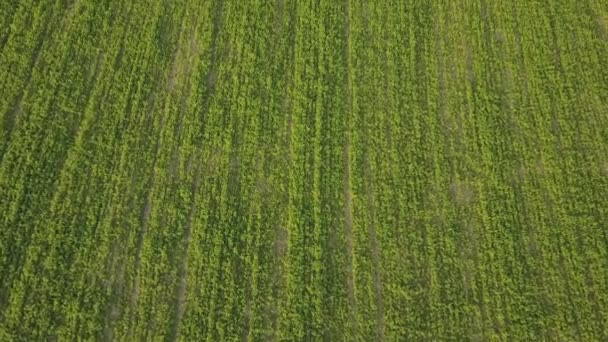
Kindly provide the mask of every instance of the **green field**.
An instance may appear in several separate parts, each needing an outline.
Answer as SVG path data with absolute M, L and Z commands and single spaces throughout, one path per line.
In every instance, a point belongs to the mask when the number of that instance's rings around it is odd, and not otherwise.
M 203 341 L 608 341 L 608 2 L 601 0 L 502 1 L 480 0 L 189 0 L 4 0 L 0 2 L 0 341 L 162 340 Z

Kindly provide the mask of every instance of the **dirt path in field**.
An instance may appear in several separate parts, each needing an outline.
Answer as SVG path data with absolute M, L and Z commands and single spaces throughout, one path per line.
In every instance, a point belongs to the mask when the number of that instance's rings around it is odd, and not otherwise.
M 365 159 L 364 180 L 364 185 L 367 201 L 367 206 L 370 213 L 370 221 L 368 229 L 372 258 L 374 291 L 376 302 L 376 337 L 378 341 L 382 341 L 384 336 L 385 323 L 384 314 L 384 303 L 383 296 L 382 279 L 380 267 L 380 249 L 377 239 L 377 235 L 375 221 L 376 211 L 375 213 L 372 179 L 372 173 L 369 158 L 366 151 Z
M 249 339 L 250 330 L 251 318 L 251 298 L 247 298 L 246 305 L 244 310 L 243 319 L 243 327 L 240 340 L 244 342 L 247 342 Z M 251 286 L 250 282 L 247 286 L 249 289 Z
M 143 245 L 149 228 L 149 224 L 152 210 L 152 195 L 156 179 L 156 166 L 160 156 L 161 146 L 161 140 L 166 120 L 167 115 L 166 111 L 162 111 L 162 117 L 158 129 L 158 133 L 156 139 L 154 151 L 154 157 L 151 166 L 151 175 L 144 205 L 141 212 L 141 225 L 138 233 L 136 246 L 134 272 L 134 281 L 131 292 L 129 311 L 130 309 L 129 320 L 129 326 L 127 335 L 130 339 L 133 335 L 136 316 L 136 309 L 138 304 L 140 279 L 139 274 L 141 270 Z M 172 91 L 173 76 L 171 72 L 161 87 L 163 91 L 169 93 Z M 156 106 L 153 102 L 148 113 L 154 112 Z M 154 102 L 154 97 L 150 100 Z M 174 58 L 177 59 L 177 54 Z M 173 64 L 177 63 L 174 60 Z
M 350 182 L 351 175 L 350 172 L 350 152 L 351 146 L 350 141 L 350 137 L 347 135 L 344 145 L 343 153 L 344 163 L 344 214 L 345 224 L 346 246 L 346 258 L 347 276 L 346 280 L 347 284 L 347 293 L 351 310 L 351 316 L 354 320 L 356 306 L 355 299 L 355 289 L 353 263 L 353 252 L 354 248 L 353 241 L 353 225 L 352 202 L 352 194 Z
M 162 117 L 158 129 L 154 151 L 154 158 L 151 165 L 151 172 L 150 181 L 145 201 L 141 214 L 141 226 L 137 238 L 135 257 L 134 274 L 134 281 L 131 292 L 129 311 L 129 326 L 127 336 L 131 338 L 134 332 L 136 316 L 136 309 L 138 304 L 140 281 L 139 275 L 141 271 L 143 244 L 149 228 L 149 224 L 152 210 L 152 195 L 155 184 L 156 176 L 156 168 L 157 162 L 160 156 L 161 146 L 161 139 L 165 125 L 167 115 L 166 111 L 162 111 Z M 168 95 L 173 91 L 174 75 L 175 66 L 179 57 L 179 53 L 176 49 L 176 54 L 173 62 L 171 71 L 164 83 L 161 87 Z M 153 112 L 155 107 L 153 103 L 149 112 Z
M 192 235 L 192 230 L 194 218 L 196 211 L 196 197 L 199 191 L 201 185 L 202 169 L 202 157 L 203 141 L 199 140 L 195 142 L 197 151 L 195 152 L 194 165 L 198 165 L 194 172 L 194 177 L 191 189 L 192 193 L 192 201 L 185 227 L 183 242 L 183 255 L 178 272 L 178 285 L 176 289 L 175 315 L 169 337 L 169 341 L 177 341 L 179 338 L 181 323 L 185 313 L 186 307 L 187 277 L 189 249 Z M 218 64 L 218 47 L 219 33 L 221 29 L 223 9 L 223 1 L 219 1 L 216 5 L 214 12 L 214 20 L 210 46 L 211 56 L 211 64 L 207 72 L 206 83 L 208 92 L 203 96 L 202 103 L 202 113 L 206 116 L 213 96 L 215 92 Z M 193 57 L 198 56 L 200 48 L 196 42 L 196 39 L 191 36 L 189 42 L 190 47 L 186 57 L 187 64 L 194 63 Z M 189 77 L 191 67 L 186 65 L 186 73 L 184 76 Z M 201 118 L 201 130 L 204 130 L 204 120 Z M 191 89 L 186 89 L 187 94 Z M 188 88 L 190 88 L 190 82 L 188 82 Z M 185 103 L 181 105 L 185 109 Z
M 206 116 L 209 111 L 211 100 L 215 93 L 218 68 L 220 61 L 218 50 L 219 33 L 220 33 L 222 27 L 223 15 L 224 1 L 218 1 L 214 10 L 214 17 L 213 30 L 211 36 L 211 43 L 210 48 L 211 56 L 211 63 L 207 72 L 206 81 L 207 92 L 203 96 L 201 103 L 200 128 L 201 132 L 204 132 L 205 128 Z M 199 150 L 199 155 L 202 151 L 202 146 L 203 142 L 202 139 L 195 142 Z
M 34 48 L 33 53 L 28 65 L 28 72 L 20 92 L 17 95 L 14 99 L 11 105 L 3 115 L 2 120 L 2 125 L 0 128 L 4 130 L 4 137 L 2 142 L 0 142 L 0 161 L 2 161 L 5 152 L 12 135 L 16 123 L 21 112 L 21 108 L 27 89 L 31 82 L 34 72 L 34 68 L 38 65 L 43 47 L 47 37 L 53 32 L 49 25 L 50 19 L 46 23 L 40 38 L 39 39 Z
M 125 265 L 123 261 L 119 267 L 117 274 L 111 285 L 107 284 L 112 287 L 110 299 L 111 305 L 110 304 L 106 310 L 104 319 L 103 336 L 103 341 L 112 341 L 115 339 L 114 326 L 113 328 L 114 322 L 121 316 L 121 310 L 119 301 L 124 289 L 124 285 Z M 112 252 L 114 258 L 115 251 Z
M 355 295 L 354 260 L 353 224 L 352 201 L 351 178 L 351 148 L 350 125 L 353 109 L 353 105 L 352 101 L 353 97 L 353 82 L 351 52 L 350 23 L 350 0 L 345 1 L 345 21 L 344 34 L 347 44 L 345 53 L 347 61 L 347 76 L 346 80 L 347 98 L 347 114 L 345 140 L 343 148 L 344 178 L 344 209 L 345 231 L 346 257 L 346 278 L 347 294 L 349 306 L 349 317 L 352 323 L 356 325 L 356 299 Z
M 368 228 L 372 261 L 372 272 L 376 309 L 376 341 L 383 341 L 385 328 L 384 305 L 380 259 L 380 248 L 378 243 L 376 225 L 376 210 L 374 204 L 373 176 L 372 172 L 370 156 L 370 146 L 365 140 L 362 146 L 364 155 L 364 165 L 363 169 L 364 187 L 366 203 L 370 216 L 370 220 Z M 369 7 L 369 3 L 363 3 L 363 25 L 365 32 L 369 39 L 374 38 L 370 31 L 369 26 L 371 11 Z M 364 136 L 364 140 L 371 134 L 368 122 L 365 122 Z M 368 115 L 364 121 L 370 120 Z
M 284 226 L 277 222 L 275 230 L 272 250 L 273 260 L 274 260 L 271 279 L 272 279 L 271 288 L 274 305 L 269 305 L 269 316 L 271 332 L 268 339 L 276 342 L 277 338 L 276 332 L 278 331 L 279 311 L 281 292 L 284 280 L 284 268 L 282 263 L 287 253 L 289 232 Z M 282 107 L 283 111 L 288 113 L 286 132 L 286 148 L 289 152 L 291 140 L 293 129 L 293 117 L 290 102 L 286 91 L 284 97 Z M 288 202 L 289 193 L 285 191 L 285 201 Z M 289 161 L 288 165 L 291 165 L 289 153 L 287 152 L 287 157 Z M 291 89 L 292 84 L 288 84 L 286 89 Z
M 187 274 L 189 250 L 192 234 L 192 229 L 194 218 L 196 211 L 196 197 L 199 191 L 201 183 L 201 164 L 200 159 L 197 164 L 200 165 L 196 168 L 191 190 L 192 201 L 186 223 L 183 242 L 183 257 L 178 272 L 178 286 L 176 290 L 176 294 L 175 315 L 169 340 L 174 341 L 178 340 L 181 322 L 185 313 L 186 305 Z
M 142 253 L 145 237 L 148 231 L 150 218 L 152 210 L 152 195 L 156 177 L 155 168 L 160 152 L 160 142 L 165 120 L 165 115 L 163 111 L 163 116 L 160 123 L 155 149 L 155 156 L 151 166 L 152 172 L 150 179 L 150 183 L 143 208 L 141 214 L 141 226 L 138 233 L 135 256 L 134 275 L 134 281 L 131 292 L 129 310 L 130 310 L 129 319 L 129 326 L 127 336 L 132 338 L 136 315 L 136 310 L 138 302 L 140 278 L 139 274 L 141 270 L 142 257 Z
M 597 19 L 598 28 L 598 32 L 600 37 L 605 40 L 608 40 L 608 15 L 599 15 Z
M 287 255 L 289 240 L 289 232 L 282 222 L 285 216 L 279 216 L 275 225 L 272 250 L 273 262 L 271 280 L 271 299 L 267 305 L 270 330 L 266 338 L 270 341 L 274 341 L 278 340 L 277 332 L 279 331 L 280 319 L 280 310 L 282 306 L 285 284 L 285 271 L 284 262 Z M 283 155 L 284 152 L 284 161 L 287 169 L 291 168 L 292 162 L 291 154 L 292 144 L 292 138 L 294 129 L 293 104 L 290 94 L 294 87 L 293 72 L 294 74 L 294 66 L 286 65 L 285 82 L 281 106 L 281 112 L 286 113 L 285 133 L 281 135 L 282 145 L 280 150 Z M 284 2 L 284 0 L 275 0 L 275 7 L 277 22 L 275 26 L 276 37 L 289 36 L 291 44 L 286 58 L 290 58 L 294 61 L 295 31 L 295 25 L 296 21 L 294 8 L 297 4 L 289 4 Z M 290 195 L 288 189 L 279 193 L 284 205 L 283 209 L 287 209 Z M 287 189 L 289 186 L 289 179 L 287 176 L 284 181 Z M 286 25 L 282 24 L 286 16 L 289 17 L 287 21 Z
M 272 297 L 275 302 L 275 306 L 270 307 L 270 323 L 272 331 L 272 336 L 269 340 L 277 340 L 276 333 L 278 329 L 279 314 L 278 307 L 281 299 L 281 290 L 284 280 L 284 268 L 282 263 L 287 254 L 289 234 L 289 232 L 282 224 L 277 223 L 274 234 L 273 249 L 273 256 L 274 262 L 272 274 Z M 284 111 L 288 112 L 286 132 L 286 150 L 290 151 L 292 133 L 294 124 L 290 101 L 287 94 L 285 94 L 284 102 L 282 106 Z M 291 160 L 289 152 L 286 153 L 289 160 L 288 165 L 291 165 Z M 285 192 L 285 201 L 288 201 L 289 194 Z M 292 83 L 285 88 L 291 89 Z

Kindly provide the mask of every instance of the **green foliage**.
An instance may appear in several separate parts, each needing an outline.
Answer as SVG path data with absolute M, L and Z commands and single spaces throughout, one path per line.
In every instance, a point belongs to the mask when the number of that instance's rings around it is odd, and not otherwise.
M 0 7 L 0 341 L 75 340 L 294 341 L 525 340 L 591 341 L 608 339 L 608 84 L 607 5 L 598 0 L 537 2 L 445 1 L 239 1 L 210 0 L 6 1 Z

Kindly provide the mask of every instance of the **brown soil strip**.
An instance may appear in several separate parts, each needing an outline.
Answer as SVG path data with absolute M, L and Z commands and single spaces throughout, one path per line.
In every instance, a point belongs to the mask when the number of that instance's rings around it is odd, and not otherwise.
M 25 96 L 26 90 L 31 82 L 34 71 L 34 69 L 39 62 L 44 43 L 46 41 L 45 37 L 47 37 L 51 34 L 51 30 L 49 26 L 50 19 L 46 24 L 42 34 L 35 46 L 33 53 L 28 66 L 29 71 L 26 77 L 20 92 L 18 93 L 8 111 L 3 114 L 2 121 L 2 128 L 4 131 L 3 141 L 0 145 L 0 158 L 2 158 L 4 154 L 6 146 L 10 140 L 19 115 L 21 112 L 21 107 Z
M 344 177 L 344 207 L 345 229 L 346 257 L 346 280 L 347 292 L 351 322 L 356 323 L 356 305 L 355 290 L 354 269 L 353 264 L 354 260 L 353 224 L 351 178 L 350 166 L 351 162 L 350 119 L 353 111 L 353 105 L 352 101 L 353 95 L 352 82 L 353 82 L 351 53 L 350 24 L 350 0 L 346 0 L 345 5 L 345 21 L 344 34 L 347 44 L 345 53 L 347 61 L 347 75 L 346 79 L 347 99 L 347 124 L 343 149 Z
M 119 267 L 118 274 L 114 280 L 112 285 L 112 294 L 110 300 L 111 304 L 106 311 L 105 318 L 104 317 L 103 340 L 106 341 L 112 341 L 115 339 L 114 328 L 113 326 L 115 321 L 120 318 L 121 312 L 120 305 L 119 301 L 123 291 L 125 269 L 125 265 L 123 262 Z
M 608 40 L 608 15 L 604 16 L 602 16 L 598 17 L 597 24 L 598 22 L 598 29 L 599 35 L 602 39 L 607 40 Z
M 187 275 L 189 246 L 191 239 L 193 222 L 196 209 L 196 196 L 199 191 L 201 182 L 202 149 L 203 143 L 202 138 L 194 142 L 198 151 L 195 152 L 195 165 L 197 165 L 192 186 L 192 202 L 186 224 L 186 230 L 184 233 L 182 262 L 178 271 L 178 286 L 176 290 L 176 296 L 175 315 L 168 340 L 175 341 L 179 340 L 180 325 L 185 313 L 186 306 Z M 210 46 L 211 56 L 211 63 L 207 75 L 207 94 L 204 95 L 202 105 L 202 114 L 206 116 L 216 87 L 216 77 L 219 63 L 217 49 L 219 37 L 219 33 L 222 25 L 223 1 L 219 1 L 216 5 L 214 12 L 214 20 Z M 190 55 L 198 53 L 199 48 L 191 37 L 190 42 L 190 46 L 193 51 L 190 51 Z M 201 131 L 204 131 L 204 118 L 201 118 Z
M 281 219 L 279 216 L 275 225 L 272 252 L 274 261 L 271 279 L 272 302 L 267 303 L 269 325 L 270 331 L 265 338 L 270 341 L 275 341 L 278 339 L 277 332 L 279 328 L 280 305 L 283 293 L 282 289 L 285 281 L 283 261 L 287 255 L 289 239 L 289 230 L 281 223 Z M 281 107 L 281 112 L 287 114 L 285 134 L 281 136 L 285 148 L 281 150 L 283 157 L 282 164 L 284 161 L 287 168 L 291 167 L 291 143 L 294 129 L 293 106 L 292 100 L 289 94 L 294 87 L 293 74 L 293 67 L 285 66 L 287 71 L 285 78 L 285 82 Z M 296 20 L 294 8 L 297 4 L 288 4 L 281 0 L 276 0 L 275 5 L 276 16 L 275 31 L 277 37 L 293 33 Z M 286 206 L 289 201 L 289 191 L 282 191 L 278 194 L 282 201 Z M 293 48 L 295 45 L 295 35 L 291 35 L 290 41 L 294 42 L 289 45 Z M 292 50 L 288 52 L 289 57 L 293 59 L 295 51 Z M 283 25 L 284 16 L 289 16 L 287 25 Z
M 142 253 L 145 235 L 147 234 L 152 208 L 152 188 L 154 184 L 155 175 L 153 170 L 150 185 L 150 189 L 147 194 L 146 201 L 142 210 L 141 219 L 142 224 L 137 238 L 137 241 L 134 270 L 134 282 L 131 293 L 130 305 L 129 326 L 127 336 L 132 337 L 136 315 L 136 311 L 139 293 L 139 284 L 140 282 L 139 275 L 141 268 L 141 255 Z M 159 141 L 160 139 L 160 132 L 159 134 Z M 154 162 L 152 168 L 154 169 Z
M 191 189 L 192 193 L 192 200 L 185 228 L 183 244 L 183 257 L 178 272 L 178 286 L 176 290 L 176 310 L 170 337 L 169 341 L 175 341 L 178 339 L 180 330 L 180 324 L 183 318 L 186 307 L 187 272 L 188 264 L 189 245 L 191 241 L 193 221 L 196 210 L 196 196 L 199 191 L 201 182 L 201 164 L 199 161 L 194 177 Z
M 373 181 L 370 157 L 369 156 L 369 144 L 364 144 L 364 167 L 363 171 L 364 183 L 364 189 L 366 197 L 366 202 L 370 215 L 370 220 L 368 228 L 372 258 L 372 272 L 376 309 L 376 341 L 382 341 L 384 338 L 385 323 L 384 312 L 384 306 L 382 280 L 380 266 L 380 248 L 378 242 L 375 221 L 376 214 L 374 205 L 373 186 L 372 181 Z M 369 26 L 371 13 L 368 3 L 364 3 L 364 25 Z M 369 136 L 368 132 L 363 132 L 365 136 Z M 349 59 L 349 66 L 351 65 Z
M 251 315 L 251 298 L 248 298 L 243 317 L 243 328 L 241 336 L 241 341 L 245 342 L 249 340 L 250 327 Z M 250 284 L 247 286 L 250 287 Z
M 353 264 L 353 252 L 354 248 L 353 241 L 353 225 L 352 202 L 352 194 L 350 184 L 350 151 L 351 147 L 350 141 L 350 137 L 347 135 L 343 150 L 344 168 L 344 212 L 345 222 L 346 244 L 347 290 L 348 297 L 351 308 L 351 314 L 354 319 L 355 309 L 355 290 Z
M 152 209 L 152 190 L 154 187 L 156 175 L 155 174 L 155 168 L 160 152 L 160 144 L 166 116 L 165 111 L 164 113 L 159 126 L 155 149 L 155 156 L 151 166 L 152 171 L 149 186 L 149 188 L 141 214 L 141 227 L 137 237 L 134 271 L 134 283 L 131 291 L 129 322 L 129 326 L 127 335 L 130 339 L 133 335 L 133 331 L 136 317 L 136 310 L 138 302 L 140 280 L 139 275 L 141 269 L 142 257 L 141 255 L 143 250 L 144 240 L 148 230 Z
M 370 222 L 368 230 L 370 241 L 372 257 L 373 273 L 374 291 L 376 299 L 376 337 L 378 341 L 382 341 L 384 337 L 385 322 L 384 315 L 384 305 L 383 296 L 382 279 L 380 267 L 380 250 L 377 239 L 375 220 L 375 213 L 373 192 L 372 185 L 371 165 L 367 155 L 366 156 L 364 178 L 365 176 L 365 189 L 367 200 L 367 205 L 370 211 Z

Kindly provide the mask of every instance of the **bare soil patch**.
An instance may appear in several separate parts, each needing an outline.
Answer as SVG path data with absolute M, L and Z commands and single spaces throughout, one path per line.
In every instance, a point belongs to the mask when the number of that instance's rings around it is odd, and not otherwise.
M 459 205 L 470 205 L 477 201 L 479 196 L 477 188 L 473 184 L 469 182 L 463 181 L 453 181 L 449 187 L 449 193 L 451 200 L 455 203 Z
M 598 31 L 601 38 L 605 40 L 608 40 L 608 15 L 604 15 L 606 16 L 600 16 L 597 21 L 598 23 Z
M 603 162 L 600 167 L 600 171 L 603 176 L 608 177 L 608 160 L 607 162 Z

